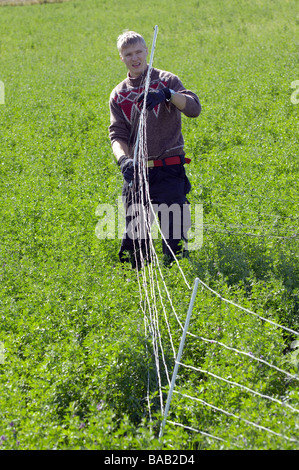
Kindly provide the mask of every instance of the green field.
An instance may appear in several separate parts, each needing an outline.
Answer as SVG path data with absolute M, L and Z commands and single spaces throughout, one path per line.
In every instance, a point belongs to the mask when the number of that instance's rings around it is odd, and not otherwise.
M 296 0 L 188 0 L 171 2 L 152 0 L 71 0 L 67 2 L 25 6 L 0 6 L 0 187 L 1 201 L 0 246 L 0 449 L 173 449 L 177 450 L 248 449 L 299 449 L 299 381 L 298 336 L 275 325 L 299 332 L 299 208 L 298 117 L 299 106 L 293 82 L 298 80 L 298 6 Z M 116 207 L 122 184 L 121 173 L 114 161 L 108 136 L 109 116 L 108 100 L 112 89 L 127 73 L 117 54 L 116 38 L 124 29 L 133 29 L 143 34 L 150 47 L 155 24 L 159 27 L 153 66 L 178 74 L 185 86 L 199 95 L 203 111 L 198 119 L 183 118 L 185 149 L 192 162 L 186 169 L 192 184 L 190 204 L 203 204 L 203 247 L 179 262 L 191 286 L 197 276 L 219 295 L 273 322 L 273 324 L 225 302 L 201 285 L 197 295 L 189 331 L 204 340 L 188 335 L 181 362 L 200 369 L 180 368 L 168 419 L 181 425 L 166 423 L 162 440 L 158 440 L 161 418 L 157 372 L 150 336 L 145 330 L 137 273 L 121 268 L 118 262 L 119 239 L 99 239 L 95 234 L 98 204 L 109 203 Z M 181 322 L 185 321 L 190 295 L 177 264 L 168 269 L 162 267 L 163 278 Z M 170 374 L 174 361 L 163 312 L 159 306 L 161 340 Z M 160 285 L 176 351 L 182 336 L 161 281 Z M 165 404 L 168 388 L 165 371 L 161 368 L 161 385 Z M 243 389 L 228 382 L 243 384 Z M 183 394 L 195 397 L 189 401 Z

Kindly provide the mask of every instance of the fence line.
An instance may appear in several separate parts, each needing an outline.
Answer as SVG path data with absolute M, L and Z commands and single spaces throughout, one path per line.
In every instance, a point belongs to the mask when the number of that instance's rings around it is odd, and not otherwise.
M 248 313 L 257 317 L 262 320 L 271 324 L 274 326 L 281 328 L 291 333 L 299 336 L 299 332 L 296 331 L 282 325 L 276 323 L 271 320 L 267 319 L 256 313 L 229 300 L 225 298 L 220 294 L 211 288 L 205 283 L 201 280 L 199 278 L 199 282 L 207 289 L 222 300 L 223 301 L 232 305 Z
M 212 340 L 196 335 L 192 333 L 188 332 L 187 334 L 202 340 L 206 342 L 219 344 L 221 346 L 227 349 L 243 355 L 247 356 L 252 359 L 262 363 L 272 368 L 285 375 L 289 378 L 292 379 L 299 380 L 299 376 L 291 374 L 264 360 L 255 356 L 251 353 L 248 353 L 226 345 L 216 340 Z
M 238 208 L 234 207 L 234 210 L 237 211 L 244 213 L 245 212 L 249 212 L 256 213 L 256 214 L 268 217 L 270 217 L 282 219 L 286 219 L 297 220 L 299 219 L 299 215 L 294 217 L 292 216 L 283 216 L 276 214 L 267 213 L 247 208 L 241 207 L 243 208 Z M 211 203 L 209 203 L 213 206 L 222 206 L 227 207 L 227 202 L 226 204 L 219 201 L 214 201 Z M 198 200 L 200 199 L 198 198 L 197 198 Z M 201 201 L 202 203 L 204 202 L 202 201 Z
M 154 246 L 151 239 L 151 250 L 152 259 L 148 271 L 150 275 L 151 289 L 151 296 L 155 298 L 155 284 L 157 287 L 161 304 L 163 310 L 169 336 L 173 351 L 175 353 L 170 327 L 167 317 L 166 311 L 159 284 L 159 273 L 166 289 L 168 299 L 170 300 L 172 310 L 174 311 L 177 321 L 179 321 L 175 310 L 160 267 L 158 257 L 155 251 Z M 162 415 L 164 412 L 163 405 L 161 376 L 159 368 L 159 355 L 158 348 L 162 353 L 163 362 L 168 382 L 170 384 L 169 374 L 165 360 L 161 334 L 159 324 L 158 313 L 155 300 L 154 305 L 155 319 L 151 318 L 151 322 L 154 328 L 153 333 L 153 346 L 156 364 L 158 371 L 159 391 Z M 187 331 L 187 334 L 210 343 L 216 343 L 228 349 L 263 363 L 268 366 L 284 374 L 293 379 L 299 380 L 298 376 L 289 373 L 260 358 L 255 357 L 252 353 L 248 353 L 228 346 L 216 340 L 210 340 L 191 333 Z M 298 335 L 299 333 L 276 323 L 263 317 L 262 316 L 227 299 L 211 288 L 208 285 L 198 278 L 199 283 L 223 301 L 228 303 L 271 324 L 276 327 L 282 328 L 288 331 Z M 260 393 L 240 384 L 227 380 L 208 372 L 208 373 L 218 379 L 223 380 L 233 386 L 236 386 L 253 394 L 272 401 L 292 411 L 298 412 L 298 410 L 290 405 L 284 403 L 279 400 Z M 253 426 L 261 430 L 267 431 L 278 436 L 293 442 L 297 441 L 282 434 L 276 432 L 266 427 L 257 424 L 243 418 L 239 417 L 234 414 L 216 407 L 213 408 L 237 419 L 240 419 Z M 147 292 L 146 294 L 147 302 L 149 309 L 151 308 L 150 300 Z M 175 364 L 187 367 L 183 363 L 175 361 Z M 212 407 L 214 406 L 203 401 L 202 403 Z M 154 269 L 157 261 L 158 271 Z M 144 283 L 145 292 L 148 284 Z M 203 431 L 195 430 L 203 435 Z M 196 370 L 196 367 L 190 366 L 192 368 Z M 207 372 L 201 369 L 202 373 Z M 193 397 L 194 400 L 200 400 L 194 397 Z M 211 435 L 210 437 L 218 438 Z M 181 321 L 179 323 L 182 328 Z M 177 393 L 174 389 L 173 393 Z M 165 422 L 169 422 L 166 418 Z
M 281 215 L 268 213 L 264 212 L 260 212 L 256 210 L 244 208 L 237 209 L 239 208 L 234 207 L 234 211 L 243 212 L 241 213 L 248 212 L 254 213 L 260 216 L 271 217 L 271 218 L 280 219 L 288 219 L 296 221 L 298 221 L 299 217 L 299 215 L 297 216 L 283 216 Z M 222 205 L 227 207 L 227 205 L 219 203 L 219 205 Z M 212 205 L 217 205 L 217 202 L 216 204 L 212 203 Z
M 159 273 L 167 292 L 167 297 L 171 299 L 162 273 L 159 264 L 158 258 L 153 246 L 153 250 L 152 255 L 153 257 L 149 272 L 151 280 L 156 282 L 151 287 L 151 295 L 154 296 L 155 284 L 158 289 L 161 305 L 162 306 L 170 340 L 174 352 L 173 342 L 165 308 L 159 284 Z M 186 398 L 201 402 L 205 406 L 210 407 L 228 416 L 242 421 L 262 431 L 265 431 L 289 441 L 294 442 L 298 442 L 296 439 L 288 437 L 269 428 L 258 424 L 215 406 L 198 398 L 173 390 L 173 393 L 178 393 Z M 189 366 L 191 369 L 200 371 L 208 374 L 233 386 L 237 386 L 241 389 L 265 399 L 275 402 L 284 408 L 295 412 L 299 412 L 299 410 L 286 403 L 274 398 L 251 389 L 241 384 L 220 377 L 215 374 L 193 366 Z M 298 376 L 289 373 L 260 358 L 255 357 L 252 353 L 248 353 L 228 346 L 216 340 L 211 340 L 199 336 L 187 331 L 186 334 L 210 343 L 215 343 L 228 349 L 244 355 L 251 359 L 256 360 L 280 372 L 293 379 L 299 380 Z M 158 348 L 162 353 L 163 362 L 169 386 L 170 384 L 169 375 L 166 364 L 162 342 L 162 336 L 160 330 L 158 316 L 158 312 L 155 306 L 155 333 L 153 336 L 153 346 L 156 364 L 159 369 L 159 355 Z M 228 303 L 271 324 L 276 327 L 282 328 L 288 331 L 298 335 L 299 333 L 276 323 L 263 317 L 262 316 L 227 299 L 211 288 L 197 277 L 199 283 L 223 301 Z M 168 423 L 184 427 L 190 430 L 226 443 L 225 440 L 211 434 L 165 419 L 164 424 Z M 159 390 L 162 416 L 164 412 L 162 393 L 161 375 L 159 371 Z M 183 362 L 175 361 L 176 366 L 188 367 Z M 171 301 L 171 307 L 175 314 L 177 321 L 178 317 Z M 159 270 L 154 270 L 156 257 Z M 148 305 L 150 309 L 150 301 Z M 171 405 L 169 401 L 168 407 Z M 155 278 L 152 274 L 155 273 Z
M 230 189 L 230 195 L 247 196 L 249 196 L 253 198 L 258 198 L 263 200 L 263 201 L 267 200 L 268 201 L 275 201 L 275 202 L 279 201 L 281 202 L 294 204 L 294 199 L 286 199 L 274 197 L 272 197 L 266 196 L 268 197 L 262 196 L 262 197 L 257 194 L 250 193 L 252 194 L 249 195 L 244 193 L 244 191 L 238 190 L 240 191 L 235 191 L 235 192 Z M 221 204 L 221 201 L 215 201 L 216 205 L 217 203 Z M 195 196 L 198 200 L 200 199 L 199 196 Z M 222 193 L 226 195 L 228 194 L 226 193 Z
M 224 222 L 221 221 L 225 228 L 230 228 L 234 229 L 235 228 L 239 229 L 248 228 L 255 230 L 258 230 L 264 229 L 268 228 L 261 224 L 262 225 L 242 224 L 244 223 L 235 224 L 231 224 Z M 219 223 L 218 224 L 219 220 L 211 220 L 212 223 L 204 223 L 203 225 L 207 227 L 221 227 Z M 286 227 L 281 226 L 277 228 L 283 229 L 292 230 L 298 229 L 298 223 L 297 226 L 293 225 Z M 269 234 L 272 235 L 277 235 L 275 234 Z M 276 227 L 272 227 L 270 228 L 274 228 Z M 214 223 L 215 225 L 211 224 Z
M 227 228 L 235 228 L 239 229 L 250 228 L 256 230 L 261 228 L 248 225 L 240 224 L 242 225 L 227 225 L 224 221 L 225 228 L 218 224 L 214 225 L 210 224 L 203 224 L 206 231 L 211 231 L 215 233 L 223 233 L 232 234 L 238 236 L 263 237 L 276 238 L 282 240 L 299 239 L 299 233 L 297 232 L 289 236 L 284 236 L 271 233 L 266 233 L 260 234 L 250 233 L 238 232 L 234 230 L 227 230 Z M 299 215 L 293 216 L 283 216 L 276 214 L 269 214 L 255 210 L 241 207 L 243 208 L 234 208 L 234 210 L 244 213 L 249 212 L 254 213 L 260 216 L 271 217 L 277 219 L 287 219 L 291 220 L 298 221 Z M 220 206 L 227 206 L 227 203 L 225 204 L 220 201 L 214 201 L 208 203 L 215 207 Z M 292 226 L 287 228 L 287 230 L 297 230 L 297 226 L 293 227 Z M 196 199 L 202 203 L 205 203 L 199 197 L 195 196 Z M 290 202 L 294 203 L 294 201 L 282 200 L 280 201 L 286 202 Z M 263 230 L 267 229 L 267 227 L 262 227 Z
M 299 410 L 286 403 L 284 403 L 280 400 L 277 399 L 261 393 L 251 389 L 250 388 L 238 383 L 229 380 L 219 376 L 201 368 L 189 365 L 179 362 L 179 365 L 197 371 L 210 375 L 215 378 L 219 380 L 221 380 L 233 386 L 236 386 L 251 393 L 279 404 L 290 409 L 291 411 L 299 413 Z
M 286 408 L 298 414 L 299 410 L 290 405 L 279 400 L 251 389 L 241 384 L 223 378 L 203 369 L 185 365 L 183 362 L 175 361 L 175 368 L 181 366 L 206 373 L 233 386 L 238 387 L 252 394 L 276 403 L 286 409 Z M 173 389 L 173 393 L 178 393 L 183 396 L 200 402 L 205 406 L 210 407 L 235 419 L 238 419 L 262 431 L 265 431 L 289 441 L 294 442 L 298 442 L 298 441 L 274 430 L 251 421 L 236 415 L 228 411 L 215 406 L 200 399 L 177 391 Z M 187 331 L 186 334 L 211 343 L 216 343 L 228 349 L 244 355 L 250 358 L 258 361 L 284 374 L 289 378 L 299 380 L 298 376 L 289 373 L 260 358 L 255 357 L 252 353 L 248 353 L 225 345 L 215 340 L 210 340 L 191 333 Z M 265 318 L 260 315 L 225 298 L 217 292 L 209 287 L 208 285 L 198 278 L 197 277 L 199 283 L 204 287 L 216 295 L 223 301 L 228 303 L 273 325 L 273 326 L 285 329 L 290 332 L 299 335 L 299 333 L 295 331 L 285 327 Z M 173 421 L 169 421 L 166 416 L 164 420 L 164 425 L 168 422 L 172 424 L 181 426 L 193 431 L 198 432 L 203 435 L 208 435 L 208 434 L 194 428 L 182 425 Z M 209 435 L 209 437 L 220 440 L 217 436 Z M 168 404 L 168 409 L 170 406 L 170 401 Z
M 299 412 L 299 410 L 290 405 L 268 395 L 263 394 L 241 384 L 223 378 L 203 369 L 189 365 L 189 367 L 179 360 L 175 360 L 175 371 L 177 372 L 179 366 L 206 373 L 233 386 L 237 387 L 262 398 L 267 399 L 278 404 L 284 408 L 288 408 L 293 412 Z M 267 427 L 258 424 L 215 406 L 200 399 L 195 397 L 190 397 L 190 396 L 174 390 L 174 385 L 173 383 L 172 393 L 178 393 L 185 397 L 201 402 L 204 405 L 210 407 L 227 415 L 228 416 L 241 420 L 257 429 L 265 431 L 289 441 L 293 442 L 297 442 L 296 439 L 292 438 L 280 433 L 278 433 Z M 256 358 L 252 353 L 247 353 L 227 346 L 215 340 L 208 340 L 211 343 L 216 343 L 236 352 L 243 354 L 252 359 L 257 360 L 275 369 L 291 378 L 299 379 L 298 377 L 287 372 L 275 366 L 260 358 Z M 171 395 L 169 394 L 165 410 L 165 415 L 161 430 L 169 420 L 167 418 L 167 413 L 170 406 Z M 219 294 L 204 283 L 198 277 L 197 279 L 202 285 L 218 295 L 223 301 L 228 301 Z M 245 310 L 246 312 L 251 313 L 260 318 L 260 315 L 256 314 L 253 312 L 230 301 L 227 302 Z M 197 338 L 207 341 L 206 339 L 186 331 L 185 333 Z M 203 434 L 203 432 L 190 427 L 185 427 Z M 274 322 L 270 321 L 270 323 L 281 328 L 281 325 L 279 325 Z M 211 435 L 209 436 L 218 439 L 216 436 Z M 179 424 L 172 421 L 171 423 L 177 425 Z M 160 438 L 162 434 L 162 431 L 160 431 Z M 162 344 L 159 345 L 162 349 Z
M 198 402 L 202 403 L 202 404 L 222 413 L 226 415 L 245 422 L 245 423 L 257 428 L 260 430 L 263 430 L 292 442 L 298 442 L 297 440 L 276 432 L 272 430 L 271 429 L 253 422 L 229 412 L 213 405 L 199 398 L 190 396 L 190 395 L 174 390 L 174 393 L 180 394 L 180 395 Z
M 159 274 L 160 274 L 167 292 L 167 296 L 170 300 L 171 298 L 159 265 L 159 261 L 153 245 L 152 246 L 152 262 L 149 269 L 150 277 L 151 281 L 155 281 L 159 294 L 161 305 L 162 306 L 170 340 L 174 354 L 175 353 L 169 324 L 159 284 Z M 169 374 L 165 360 L 162 342 L 162 336 L 160 330 L 158 316 L 158 312 L 156 308 L 156 302 L 154 302 L 156 315 L 154 323 L 155 329 L 153 336 L 153 346 L 156 364 L 156 367 L 159 368 L 159 355 L 158 348 L 162 353 L 163 362 L 169 386 L 170 385 Z M 217 407 L 195 397 L 191 397 L 185 394 L 181 394 L 184 396 L 200 402 L 204 405 L 215 409 L 229 416 L 243 421 L 256 428 L 273 434 L 284 439 L 294 442 L 298 442 L 297 441 L 273 430 L 236 415 L 235 414 Z M 218 341 L 201 337 L 187 331 L 186 334 L 211 343 L 215 343 L 228 349 L 244 355 L 251 359 L 256 360 L 284 374 L 289 378 L 299 380 L 298 376 L 289 373 L 260 358 L 255 357 L 252 353 L 248 353 L 228 346 Z M 253 394 L 277 403 L 281 406 L 289 409 L 293 412 L 299 412 L 297 409 L 288 404 L 284 403 L 279 400 L 251 389 L 243 385 L 220 377 L 215 374 L 192 366 L 188 366 L 194 370 L 198 370 L 230 384 Z M 228 303 L 271 324 L 276 327 L 282 328 L 288 331 L 298 335 L 299 333 L 276 323 L 263 317 L 262 316 L 227 299 L 211 288 L 197 277 L 199 283 L 223 301 Z M 162 393 L 161 375 L 159 371 L 159 390 L 162 416 L 164 412 Z M 208 433 L 189 427 L 189 429 L 207 436 Z M 176 366 L 189 367 L 179 361 L 175 361 Z M 151 295 L 155 296 L 154 282 L 151 286 Z M 178 317 L 171 301 L 171 306 L 178 321 Z M 154 270 L 155 260 L 157 260 L 158 270 Z M 220 440 L 221 439 L 211 434 L 209 437 Z M 180 393 L 173 389 L 173 393 Z M 169 422 L 166 418 L 164 424 Z M 168 408 L 171 405 L 169 401 Z M 150 301 L 148 305 L 150 309 Z M 172 422 L 172 424 L 180 424 Z M 152 274 L 155 273 L 155 278 Z M 159 341 L 158 345 L 157 337 Z
M 208 433 L 194 428 L 189 426 L 184 425 L 180 423 L 175 422 L 170 420 L 166 420 L 166 422 L 195 432 L 199 433 L 207 437 L 215 439 L 227 443 L 225 444 L 230 444 L 230 443 L 221 438 L 218 437 Z M 240 447 L 236 445 L 234 445 L 237 447 Z
M 141 285 L 138 275 L 137 277 L 139 288 L 140 302 L 140 306 L 143 313 L 144 319 L 145 335 L 147 335 L 147 326 L 152 336 L 152 340 L 153 348 L 155 359 L 156 367 L 156 371 L 158 378 L 160 384 L 160 370 L 157 362 L 156 343 L 155 336 L 154 332 L 152 328 L 152 322 L 151 303 L 148 294 L 147 289 L 144 289 L 145 295 L 145 307 L 143 307 L 142 302 L 143 298 Z M 149 398 L 150 394 L 150 388 L 149 390 L 150 385 L 149 380 L 149 369 L 148 372 L 147 390 L 148 404 L 149 414 L 151 418 L 150 402 Z M 161 398 L 161 386 L 159 391 L 161 410 L 163 413 L 163 402 Z M 146 313 L 146 305 L 150 313 L 150 322 Z M 144 285 L 144 278 L 143 280 L 143 287 Z M 148 353 L 147 345 L 146 350 Z
M 161 334 L 159 329 L 158 318 L 158 314 L 156 306 L 156 300 L 153 294 L 153 286 L 152 282 L 150 286 L 151 292 L 151 296 L 148 295 L 147 287 L 147 283 L 145 274 L 143 271 L 143 286 L 146 297 L 147 304 L 148 308 L 149 316 L 148 325 L 152 338 L 152 345 L 154 354 L 158 384 L 160 402 L 161 412 L 163 413 L 164 411 L 161 375 L 159 357 L 159 343 L 162 353 L 163 361 L 167 376 L 169 382 L 168 373 L 163 350 L 161 339 Z M 146 316 L 145 310 L 144 315 Z M 151 275 L 150 280 L 151 282 Z M 150 301 L 153 300 L 153 302 Z
M 187 331 L 189 322 L 186 321 L 184 329 L 179 319 L 175 309 L 162 272 L 150 232 L 149 217 L 154 219 L 163 240 L 173 257 L 188 289 L 192 290 L 177 258 L 168 244 L 162 231 L 151 202 L 146 174 L 147 170 L 144 163 L 147 154 L 146 133 L 145 104 L 149 81 L 149 70 L 146 79 L 143 107 L 140 117 L 137 139 L 134 154 L 134 163 L 138 162 L 136 171 L 138 171 L 139 181 L 144 182 L 145 192 L 143 188 L 140 197 L 142 202 L 146 201 L 149 212 L 144 219 L 146 231 L 149 235 L 149 246 L 147 256 L 150 261 L 147 266 L 142 258 L 143 268 L 141 272 L 141 280 L 137 274 L 140 297 L 140 304 L 144 317 L 145 333 L 150 332 L 152 339 L 152 345 L 155 363 L 161 409 L 162 415 L 164 410 L 160 361 L 161 357 L 169 386 L 174 388 L 174 374 L 171 383 L 166 362 L 159 321 L 158 298 L 161 304 L 173 353 L 175 358 L 175 350 L 169 322 L 159 283 L 159 274 L 162 280 L 165 291 L 172 310 L 183 332 L 179 349 L 178 358 L 175 362 L 174 373 L 180 366 L 185 366 L 179 359 L 183 341 L 187 334 L 192 334 Z M 252 422 L 208 403 L 203 400 L 172 390 L 187 398 L 194 400 L 236 419 L 244 421 L 253 426 L 289 440 L 297 442 L 293 439 L 278 433 L 270 429 Z M 264 321 L 293 333 L 299 334 L 288 328 L 284 327 L 226 299 L 197 278 L 198 282 L 222 300 L 255 316 Z M 271 399 L 271 397 L 265 396 L 246 387 L 225 379 L 221 379 L 234 386 L 238 386 L 254 394 Z M 149 411 L 151 414 L 150 394 L 149 389 L 150 383 L 148 370 L 148 390 L 147 395 Z M 157 29 L 156 25 L 152 49 L 151 60 L 152 61 Z M 226 442 L 222 439 L 201 431 L 196 431 L 202 434 Z M 169 408 L 171 397 L 169 393 L 165 409 Z M 253 358 L 251 354 L 238 351 Z M 165 424 L 167 416 L 166 412 L 163 422 Z M 290 238 L 296 239 L 297 233 Z M 282 238 L 275 234 L 274 238 Z M 262 236 L 255 234 L 249 234 L 253 236 Z M 299 411 L 291 407 L 292 411 Z M 139 251 L 142 255 L 142 246 Z M 272 399 L 280 404 L 279 400 Z M 269 237 L 274 235 L 268 233 Z M 270 365 L 278 370 L 275 366 Z M 214 377 L 218 377 L 211 373 Z
M 219 233 L 233 235 L 240 236 L 244 236 L 262 238 L 272 238 L 280 240 L 299 240 L 299 234 L 297 233 L 293 235 L 289 236 L 284 236 L 268 234 L 259 234 L 239 232 L 231 230 L 231 231 L 224 228 L 221 229 L 223 230 L 219 230 L 215 229 L 208 227 L 205 223 L 203 228 L 207 231 L 210 231 L 214 233 Z

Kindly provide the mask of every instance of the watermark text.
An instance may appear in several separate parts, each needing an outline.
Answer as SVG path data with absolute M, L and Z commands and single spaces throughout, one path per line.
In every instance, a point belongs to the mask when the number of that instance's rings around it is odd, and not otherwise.
M 291 103 L 295 105 L 298 104 L 299 104 L 299 80 L 296 80 L 291 83 L 291 88 L 296 90 L 292 93 L 291 98 Z
M 0 364 L 4 364 L 5 356 L 5 354 L 4 343 L 0 341 Z
M 145 207 L 141 204 L 132 204 L 125 210 L 122 198 L 118 197 L 117 206 L 110 204 L 99 204 L 95 211 L 95 215 L 100 218 L 95 228 L 95 233 L 98 239 L 122 239 L 125 232 L 132 240 L 138 240 L 146 239 L 150 236 L 153 240 L 161 238 L 168 240 L 169 238 L 181 240 L 181 239 L 188 240 L 188 250 L 195 250 L 200 249 L 203 243 L 203 204 L 180 204 L 174 203 L 169 205 L 165 204 L 155 204 Z
M 0 104 L 5 104 L 5 87 L 3 82 L 1 80 L 0 82 Z

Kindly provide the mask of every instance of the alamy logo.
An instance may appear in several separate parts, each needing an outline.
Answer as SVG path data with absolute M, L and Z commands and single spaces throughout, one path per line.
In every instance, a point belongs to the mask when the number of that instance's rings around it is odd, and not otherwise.
M 295 89 L 291 96 L 291 103 L 295 105 L 298 104 L 299 104 L 299 80 L 296 80 L 291 83 L 291 88 Z
M 5 104 L 5 89 L 4 84 L 1 80 L 0 82 L 0 104 Z
M 143 204 L 133 204 L 125 211 L 122 198 L 118 198 L 117 208 L 111 204 L 99 204 L 94 214 L 100 218 L 94 231 L 98 239 L 122 239 L 125 229 L 125 220 L 127 216 L 127 236 L 134 240 L 139 239 L 146 239 L 150 231 L 152 239 L 158 239 L 162 233 L 166 240 L 171 236 L 176 239 L 188 238 L 188 251 L 200 249 L 203 243 L 203 204 L 188 205 L 186 204 L 181 205 L 177 204 L 168 205 L 164 204 L 152 204 L 152 211 L 145 210 Z
M 0 341 L 0 364 L 4 364 L 5 354 L 4 343 Z

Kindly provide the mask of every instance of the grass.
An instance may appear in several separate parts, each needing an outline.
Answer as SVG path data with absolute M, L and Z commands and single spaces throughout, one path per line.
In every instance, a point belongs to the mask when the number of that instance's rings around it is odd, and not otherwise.
M 151 339 L 145 336 L 137 280 L 134 272 L 121 270 L 117 257 L 119 240 L 99 240 L 95 235 L 98 203 L 116 203 L 121 190 L 121 176 L 112 156 L 108 135 L 110 91 L 127 73 L 117 55 L 116 38 L 123 29 L 138 29 L 150 44 L 155 23 L 159 28 L 154 66 L 177 73 L 185 85 L 199 95 L 203 110 L 197 120 L 182 119 L 187 154 L 193 159 L 187 170 L 192 183 L 191 204 L 204 204 L 204 246 L 181 263 L 191 285 L 196 275 L 222 295 L 267 318 L 295 330 L 299 331 L 298 208 L 298 156 L 297 133 L 298 107 L 291 102 L 291 83 L 298 78 L 298 63 L 296 2 L 278 0 L 157 2 L 117 1 L 76 0 L 62 3 L 0 8 L 0 79 L 5 85 L 5 105 L 0 105 L 1 211 L 0 235 L 1 317 L 0 341 L 5 345 L 5 361 L 0 366 L 1 446 L 5 449 L 157 449 L 160 418 L 154 363 L 151 356 Z M 283 407 L 218 381 L 215 377 L 182 368 L 177 381 L 178 390 L 275 431 L 274 435 L 175 394 L 169 418 L 223 439 L 223 442 L 167 424 L 162 445 L 163 449 L 297 449 L 296 432 L 298 425 L 296 414 Z M 189 331 L 258 356 L 293 374 L 299 371 L 296 356 L 290 345 L 296 338 L 222 302 L 207 290 L 199 289 Z M 183 361 L 295 406 L 298 402 L 298 382 L 249 358 L 189 337 L 184 352 Z M 190 296 L 175 266 L 163 274 L 182 322 L 186 313 Z M 169 369 L 174 365 L 162 317 L 161 325 Z M 151 385 L 153 424 L 149 422 L 146 399 L 148 377 Z M 180 339 L 180 331 L 169 313 L 176 347 Z

